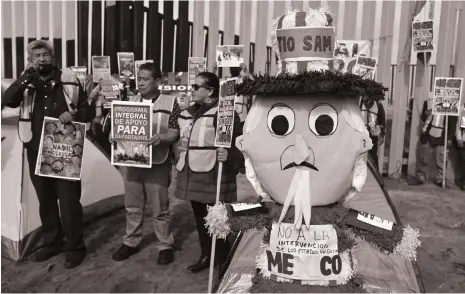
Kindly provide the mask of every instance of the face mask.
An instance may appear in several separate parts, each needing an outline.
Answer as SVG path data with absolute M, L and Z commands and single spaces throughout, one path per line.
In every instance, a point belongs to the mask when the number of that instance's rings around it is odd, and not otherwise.
M 39 72 L 43 74 L 47 74 L 51 72 L 52 72 L 53 68 L 53 64 L 40 64 L 39 67 Z

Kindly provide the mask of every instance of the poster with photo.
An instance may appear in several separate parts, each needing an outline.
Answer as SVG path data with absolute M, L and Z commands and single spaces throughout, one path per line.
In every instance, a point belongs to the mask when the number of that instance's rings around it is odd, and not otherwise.
M 87 67 L 83 66 L 71 66 L 71 70 L 74 72 L 82 87 L 85 88 L 85 82 L 87 74 Z
M 356 61 L 356 63 L 353 68 L 353 74 L 363 77 L 365 79 L 374 79 L 377 63 L 377 59 L 375 58 L 358 55 Z
M 215 146 L 217 147 L 230 148 L 232 144 L 233 130 L 234 125 L 235 95 L 235 87 L 237 80 L 236 78 L 220 81 L 220 93 L 218 105 L 217 120 L 217 125 L 215 141 Z
M 181 109 L 185 109 L 189 106 L 190 102 L 190 93 L 189 91 L 191 87 L 189 83 L 189 77 L 188 72 L 163 72 L 160 82 L 159 89 L 162 93 L 169 95 L 175 96 L 178 103 Z
M 138 77 L 139 67 L 143 64 L 148 63 L 152 63 L 153 65 L 153 60 L 136 60 L 135 63 L 135 81 L 136 89 L 138 89 Z
M 365 56 L 370 56 L 372 48 L 371 42 L 367 40 L 336 40 L 334 52 L 333 70 L 343 73 L 353 73 L 353 67 L 355 66 L 357 57 L 358 55 Z
M 187 84 L 191 85 L 195 83 L 195 79 L 197 75 L 201 72 L 205 72 L 207 67 L 206 62 L 207 61 L 205 57 L 189 57 L 188 64 L 188 69 L 189 83 Z
M 422 52 L 431 52 L 434 50 L 433 39 L 433 20 L 428 20 L 426 21 L 420 21 L 412 22 L 412 46 L 413 52 L 417 53 Z
M 152 137 L 152 114 L 153 104 L 147 104 L 138 102 L 114 101 L 111 105 L 111 130 L 112 136 L 115 142 L 112 146 L 111 151 L 111 165 L 145 168 L 151 168 L 152 164 L 152 145 L 147 145 L 148 140 Z
M 92 66 L 93 82 L 97 83 L 102 79 L 107 79 L 111 78 L 110 56 L 92 56 Z
M 44 119 L 41 137 L 36 166 L 35 174 L 39 176 L 50 177 L 71 180 L 81 180 L 81 175 L 83 155 L 85 148 L 86 124 L 74 122 L 65 125 L 61 124 L 57 118 L 45 117 Z
M 463 78 L 436 77 L 435 80 L 433 98 L 433 104 L 432 113 L 436 115 L 442 115 L 459 116 L 461 102 L 461 98 L 463 82 Z
M 239 67 L 241 63 L 244 63 L 244 54 L 243 56 L 244 46 L 242 45 L 217 45 L 216 50 L 216 61 L 218 67 Z
M 135 79 L 135 66 L 134 53 L 130 52 L 117 52 L 118 68 L 119 75 L 121 79 Z
M 100 81 L 102 95 L 104 100 L 103 105 L 103 106 L 106 110 L 111 108 L 111 102 L 121 100 L 120 93 L 119 85 L 117 80 L 113 79 L 105 79 Z

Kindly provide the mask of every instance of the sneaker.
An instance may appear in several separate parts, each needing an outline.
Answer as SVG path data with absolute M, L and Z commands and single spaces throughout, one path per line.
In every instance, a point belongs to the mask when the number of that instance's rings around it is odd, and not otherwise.
M 140 251 L 139 250 L 137 247 L 131 247 L 124 244 L 113 254 L 112 259 L 115 261 L 120 261 L 128 259 L 130 256 Z
M 417 177 L 414 177 L 412 178 L 407 181 L 408 185 L 412 186 L 416 186 L 423 185 L 426 183 Z
M 167 265 L 173 262 L 174 261 L 174 257 L 173 250 L 171 249 L 167 249 L 159 251 L 159 254 L 157 263 L 160 265 Z

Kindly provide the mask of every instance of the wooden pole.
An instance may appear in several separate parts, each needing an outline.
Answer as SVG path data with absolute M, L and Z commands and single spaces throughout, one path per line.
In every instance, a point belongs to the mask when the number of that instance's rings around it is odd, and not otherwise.
M 216 234 L 214 234 L 213 237 L 212 241 L 211 254 L 210 261 L 209 278 L 208 289 L 208 293 L 212 293 L 213 278 L 214 268 L 215 255 L 216 241 Z M 217 179 L 217 190 L 215 204 L 218 204 L 219 200 L 221 184 L 222 173 L 223 167 L 223 162 L 219 162 L 218 176 Z
M 447 151 L 448 133 L 448 115 L 445 115 L 445 129 L 444 138 L 445 136 L 444 143 L 444 147 L 443 166 L 443 177 L 442 186 L 444 190 L 446 187 L 446 183 L 447 159 Z

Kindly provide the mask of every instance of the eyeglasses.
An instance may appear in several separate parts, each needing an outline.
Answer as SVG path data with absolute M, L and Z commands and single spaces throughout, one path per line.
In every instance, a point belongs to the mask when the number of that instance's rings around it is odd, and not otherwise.
M 193 90 L 194 89 L 196 91 L 200 89 L 201 88 L 211 89 L 213 88 L 205 85 L 192 84 L 191 86 Z

